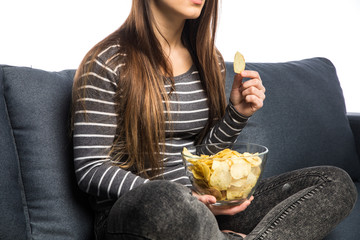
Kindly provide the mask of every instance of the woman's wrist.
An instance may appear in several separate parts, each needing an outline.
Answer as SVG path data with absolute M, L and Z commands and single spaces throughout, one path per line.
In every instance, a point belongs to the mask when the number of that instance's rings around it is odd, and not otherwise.
M 233 113 L 235 114 L 231 116 L 235 116 L 236 120 L 239 121 L 244 122 L 248 121 L 248 119 L 252 116 L 246 116 L 241 113 L 236 109 L 234 105 L 231 101 L 229 98 L 229 105 L 228 103 L 229 108 L 232 112 Z

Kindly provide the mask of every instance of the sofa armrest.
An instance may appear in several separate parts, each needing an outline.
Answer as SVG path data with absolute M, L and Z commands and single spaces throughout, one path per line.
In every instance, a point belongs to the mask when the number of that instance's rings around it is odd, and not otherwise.
M 356 112 L 348 112 L 347 115 L 350 125 L 351 128 L 353 133 L 356 145 L 357 152 L 360 159 L 360 113 Z

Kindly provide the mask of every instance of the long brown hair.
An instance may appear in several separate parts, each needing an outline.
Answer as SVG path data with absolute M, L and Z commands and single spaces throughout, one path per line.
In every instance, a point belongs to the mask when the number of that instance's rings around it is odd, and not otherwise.
M 113 158 L 124 168 L 133 170 L 147 177 L 155 176 L 162 171 L 161 156 L 165 149 L 164 144 L 158 144 L 165 142 L 165 119 L 171 117 L 164 114 L 164 109 L 170 109 L 167 101 L 169 96 L 164 87 L 164 82 L 170 83 L 174 87 L 172 69 L 153 30 L 154 19 L 150 10 L 149 1 L 139 0 L 133 0 L 131 11 L 127 19 L 121 27 L 91 49 L 84 59 L 75 75 L 74 90 L 74 99 L 81 97 L 87 92 L 78 90 L 80 85 L 79 80 L 85 71 L 91 71 L 92 65 L 87 63 L 97 57 L 99 53 L 111 45 L 118 44 L 121 57 L 115 58 L 106 64 L 116 66 L 123 63 L 119 73 L 118 88 L 116 93 L 117 111 L 121 113 L 118 119 L 117 137 L 114 141 L 111 151 Z M 199 18 L 192 20 L 186 20 L 182 35 L 182 41 L 189 51 L 200 76 L 203 87 L 208 97 L 209 111 L 209 119 L 205 127 L 197 137 L 196 142 L 200 143 L 213 124 L 215 119 L 221 118 L 224 114 L 226 102 L 224 89 L 225 81 L 224 73 L 221 73 L 219 63 L 223 64 L 223 61 L 215 46 L 215 38 L 218 10 L 218 0 L 206 0 L 202 12 Z M 146 169 L 153 169 L 148 173 Z M 165 100 L 165 107 L 162 100 Z

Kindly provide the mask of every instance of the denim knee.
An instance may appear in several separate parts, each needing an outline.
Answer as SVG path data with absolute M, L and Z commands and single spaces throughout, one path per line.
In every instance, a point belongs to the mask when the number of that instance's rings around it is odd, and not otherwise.
M 344 210 L 349 213 L 350 213 L 356 203 L 358 194 L 357 191 L 356 187 L 354 183 L 348 173 L 344 170 L 340 168 L 336 167 L 328 167 L 328 170 L 326 174 L 328 179 L 334 183 L 337 188 L 334 192 L 339 199 L 338 198 L 339 201 L 344 203 L 343 205 L 345 209 Z
M 120 237 L 115 239 L 123 239 L 119 236 L 130 235 L 139 239 L 224 239 L 223 234 L 219 231 L 216 220 L 214 216 L 205 205 L 192 196 L 190 188 L 168 181 L 152 181 L 131 191 L 122 197 L 115 203 L 110 212 L 108 219 L 108 225 L 107 230 L 109 235 Z

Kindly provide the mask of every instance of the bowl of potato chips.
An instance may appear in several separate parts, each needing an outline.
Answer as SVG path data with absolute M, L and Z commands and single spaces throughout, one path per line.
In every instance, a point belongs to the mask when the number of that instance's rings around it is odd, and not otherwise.
M 213 205 L 237 205 L 250 198 L 254 191 L 263 172 L 267 158 L 268 150 L 265 146 L 249 143 L 220 143 L 218 144 L 209 144 L 199 145 L 183 149 L 182 153 L 182 157 L 185 167 L 186 173 L 190 180 L 195 191 L 199 194 L 207 194 L 215 196 L 218 201 Z

